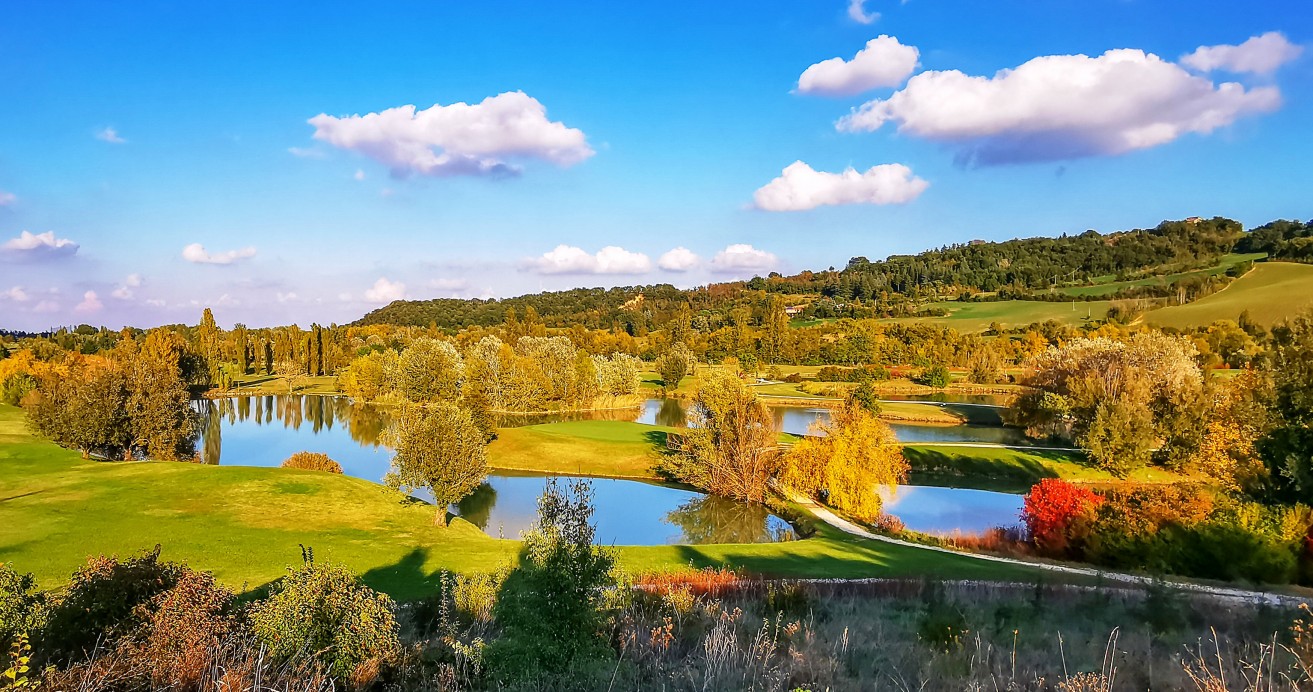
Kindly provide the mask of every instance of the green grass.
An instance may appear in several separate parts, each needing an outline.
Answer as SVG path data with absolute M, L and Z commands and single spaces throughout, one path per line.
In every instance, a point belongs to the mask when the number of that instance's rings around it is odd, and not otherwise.
M 1248 254 L 1229 254 L 1223 257 L 1218 265 L 1210 268 L 1124 281 L 1113 281 L 1113 277 L 1102 277 L 1108 280 L 1101 282 L 1097 281 L 1093 285 L 1059 288 L 1058 291 L 1067 295 L 1082 297 L 1087 296 L 1106 296 L 1128 287 L 1155 285 L 1169 285 L 1185 278 L 1211 276 L 1221 274 L 1231 267 L 1242 262 L 1260 260 L 1266 257 L 1266 253 L 1252 253 Z
M 1066 324 L 1080 324 L 1089 319 L 1099 320 L 1105 317 L 1111 303 L 1107 301 L 1050 302 L 1010 300 L 990 302 L 964 302 L 950 301 L 934 303 L 929 306 L 943 309 L 949 312 L 947 316 L 937 317 L 896 318 L 882 321 L 927 323 L 950 327 L 962 332 L 979 332 L 988 329 L 991 323 L 997 322 L 1005 327 L 1017 327 L 1052 320 Z
M 432 506 L 402 501 L 376 484 L 344 476 L 301 470 L 174 463 L 112 463 L 88 461 L 27 433 L 19 409 L 0 404 L 0 559 L 36 576 L 42 588 L 60 587 L 88 556 L 98 554 L 127 555 L 161 543 L 164 557 L 214 572 L 218 579 L 235 588 L 256 588 L 282 576 L 288 566 L 300 562 L 300 544 L 313 547 L 318 560 L 339 562 L 362 574 L 368 583 L 404 601 L 433 593 L 441 570 L 467 571 L 490 570 L 514 561 L 520 543 L 492 538 L 458 518 L 447 528 L 434 527 Z M 633 571 L 666 570 L 688 565 L 728 565 L 761 575 L 799 577 L 918 577 L 1025 581 L 1036 571 L 851 537 L 823 527 L 815 537 L 787 543 L 747 545 L 619 547 L 620 564 Z M 633 441 L 626 424 L 610 424 L 580 431 L 579 445 Z
M 337 385 L 336 376 L 297 377 L 294 390 L 286 377 L 275 375 L 251 375 L 243 378 L 235 379 L 230 390 L 225 394 L 238 395 L 251 395 L 284 394 L 292 393 L 314 395 L 333 395 L 341 393 Z
M 1145 321 L 1155 326 L 1181 329 L 1208 325 L 1219 320 L 1237 320 L 1241 312 L 1247 310 L 1256 322 L 1265 326 L 1271 326 L 1313 305 L 1313 265 L 1279 262 L 1264 262 L 1256 265 L 1251 272 L 1235 280 L 1223 290 L 1186 305 L 1167 307 L 1152 311 L 1146 315 Z
M 507 470 L 580 475 L 651 479 L 659 477 L 652 469 L 665 447 L 667 429 L 661 427 L 616 421 L 574 421 L 513 428 L 502 428 L 488 449 L 489 464 L 495 468 Z
M 912 484 L 981 489 L 1024 494 L 1034 484 L 1045 478 L 1061 478 L 1074 482 L 1109 485 L 1127 481 L 1151 483 L 1170 483 L 1185 480 L 1184 476 L 1159 468 L 1143 468 L 1124 480 L 1089 464 L 1081 453 L 1038 449 L 978 448 L 941 445 L 913 445 L 904 447 L 904 455 L 911 467 L 908 482 Z

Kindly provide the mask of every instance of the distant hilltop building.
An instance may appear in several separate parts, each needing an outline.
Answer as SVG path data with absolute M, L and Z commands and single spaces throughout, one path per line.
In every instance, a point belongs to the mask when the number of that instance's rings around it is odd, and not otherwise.
M 973 239 L 967 244 L 973 246 L 986 244 L 988 241 L 981 239 Z
M 796 305 L 792 306 L 787 306 L 783 309 L 786 315 L 792 317 L 800 314 L 806 309 L 806 305 Z
M 1196 216 L 1185 218 L 1185 222 L 1189 223 L 1194 224 L 1201 222 L 1203 218 Z

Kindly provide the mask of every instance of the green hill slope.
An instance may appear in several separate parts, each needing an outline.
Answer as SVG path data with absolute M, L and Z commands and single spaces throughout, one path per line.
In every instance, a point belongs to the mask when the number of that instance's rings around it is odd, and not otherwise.
M 1248 310 L 1255 322 L 1270 326 L 1295 315 L 1300 311 L 1313 306 L 1313 265 L 1298 264 L 1285 262 L 1269 262 L 1256 265 L 1251 272 L 1236 280 L 1224 290 L 1186 305 L 1162 308 L 1148 313 L 1145 318 L 1146 323 L 1161 327 L 1187 328 L 1207 325 L 1218 320 L 1236 320 L 1243 311 Z

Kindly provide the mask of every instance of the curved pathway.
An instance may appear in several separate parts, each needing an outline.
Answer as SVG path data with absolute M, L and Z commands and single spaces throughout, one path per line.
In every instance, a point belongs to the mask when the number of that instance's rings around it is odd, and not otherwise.
M 975 442 L 929 441 L 919 442 L 900 442 L 903 447 L 914 446 L 954 447 L 969 448 L 1008 449 L 1039 452 L 1048 451 L 1071 452 L 1085 452 L 1082 448 L 1041 446 L 1035 445 L 1009 445 L 998 443 Z
M 1163 582 L 1146 576 L 1104 571 L 1092 568 L 1029 561 L 1012 558 L 953 550 L 905 541 L 874 533 L 836 515 L 832 511 L 810 499 L 791 493 L 786 493 L 786 497 L 805 508 L 820 520 L 841 531 L 854 536 L 913 548 L 955 555 L 968 558 L 1032 568 L 1050 572 L 1100 578 L 1112 581 L 1145 586 Z M 1224 587 L 1173 581 L 1165 582 L 1179 589 L 1239 602 L 1276 605 L 1296 605 L 1308 600 L 1299 596 L 1229 587 Z

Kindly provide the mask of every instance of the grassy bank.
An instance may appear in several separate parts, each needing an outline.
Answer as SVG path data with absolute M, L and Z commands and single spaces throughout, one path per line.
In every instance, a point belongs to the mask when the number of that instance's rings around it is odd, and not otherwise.
M 318 559 L 340 562 L 365 575 L 366 582 L 403 600 L 431 593 L 441 570 L 470 571 L 490 570 L 514 560 L 520 544 L 490 537 L 458 518 L 447 528 L 434 528 L 432 506 L 402 501 L 378 485 L 359 479 L 308 471 L 179 463 L 106 463 L 89 461 L 27 433 L 19 409 L 0 405 L 0 559 L 33 574 L 45 588 L 62 585 L 87 556 L 104 553 L 124 555 L 162 544 L 166 558 L 214 572 L 221 581 L 237 588 L 258 586 L 283 576 L 287 566 L 300 560 L 300 545 L 313 546 Z M 823 527 L 815 537 L 789 543 L 746 545 L 620 547 L 619 562 L 631 570 L 644 571 L 727 564 L 760 575 L 800 577 L 916 577 L 999 580 L 1033 579 L 1033 570 L 850 537 Z M 594 429 L 594 438 L 613 434 Z M 598 442 L 575 442 L 581 448 Z
M 608 421 L 577 421 L 499 429 L 497 438 L 488 447 L 489 464 L 495 468 L 504 470 L 627 478 L 657 479 L 653 468 L 665 447 L 667 429 L 630 422 Z
M 1123 480 L 1089 464 L 1082 453 L 1037 449 L 979 448 L 942 445 L 917 445 L 904 447 L 904 455 L 911 467 L 908 482 L 912 484 L 981 489 L 1024 494 L 1034 484 L 1045 478 L 1061 478 L 1074 482 L 1094 484 L 1114 484 L 1123 482 L 1170 483 L 1186 480 L 1183 476 L 1161 468 L 1139 469 Z
M 1279 262 L 1267 262 L 1256 265 L 1252 271 L 1234 281 L 1223 290 L 1186 305 L 1167 307 L 1152 311 L 1145 316 L 1146 323 L 1159 327 L 1187 328 L 1208 325 L 1219 320 L 1237 320 L 1242 312 L 1247 311 L 1255 322 L 1269 327 L 1285 319 L 1295 316 L 1301 310 L 1313 305 L 1313 265 Z

